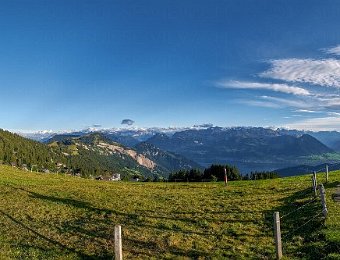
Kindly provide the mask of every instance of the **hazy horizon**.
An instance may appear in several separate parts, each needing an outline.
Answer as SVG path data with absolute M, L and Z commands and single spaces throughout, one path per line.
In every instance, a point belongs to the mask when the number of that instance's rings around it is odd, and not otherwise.
M 53 134 L 64 133 L 70 133 L 86 131 L 93 132 L 99 131 L 122 130 L 150 130 L 154 129 L 155 130 L 159 129 L 168 130 L 179 131 L 189 129 L 200 129 L 213 127 L 226 128 L 257 128 L 274 129 L 272 130 L 280 129 L 317 132 L 322 131 L 333 131 L 340 132 L 340 131 L 336 129 L 326 128 L 317 129 L 313 128 L 294 128 L 283 126 L 264 126 L 252 125 L 254 126 L 248 125 L 225 125 L 201 124 L 194 124 L 196 125 L 178 126 L 142 126 L 138 125 L 124 126 L 125 125 L 107 127 L 101 126 L 90 126 L 82 127 L 71 129 L 11 129 L 1 128 L 3 129 L 12 132 L 16 133 L 29 134 L 43 133 L 47 134 L 49 133 Z M 207 127 L 206 125 L 211 125 Z

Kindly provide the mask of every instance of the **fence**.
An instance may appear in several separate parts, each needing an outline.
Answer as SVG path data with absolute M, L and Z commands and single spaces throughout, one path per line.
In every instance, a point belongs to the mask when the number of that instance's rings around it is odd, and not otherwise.
M 295 233 L 309 224 L 314 220 L 318 218 L 323 215 L 324 218 L 326 218 L 328 212 L 326 202 L 326 192 L 322 183 L 318 185 L 317 178 L 317 173 L 324 171 L 321 169 L 312 173 L 311 191 L 307 193 L 312 195 L 312 198 L 307 202 L 295 209 L 281 216 L 279 212 L 275 212 L 273 216 L 274 220 L 274 235 L 276 255 L 277 260 L 283 257 L 284 250 L 283 252 L 282 242 L 290 235 Z M 322 207 L 322 211 L 316 213 L 307 220 L 301 225 L 293 230 L 289 231 L 286 235 L 282 236 L 281 231 L 281 222 L 283 222 L 290 216 L 300 211 L 310 205 L 317 202 L 321 202 Z M 121 226 L 116 224 L 115 229 L 114 237 L 115 255 L 115 259 L 121 260 L 123 259 L 122 248 L 122 241 Z M 328 182 L 328 166 L 326 166 L 325 177 L 326 182 Z M 319 191 L 320 200 L 318 196 L 318 191 Z
M 314 198 L 309 201 L 296 209 L 280 217 L 280 212 L 275 212 L 273 216 L 274 222 L 273 229 L 274 227 L 274 235 L 276 254 L 276 259 L 281 259 L 283 256 L 282 239 L 288 238 L 286 237 L 296 232 L 310 223 L 314 220 L 322 215 L 325 218 L 327 218 L 328 211 L 326 203 L 326 192 L 323 184 L 317 185 L 317 172 L 321 172 L 322 170 L 314 171 L 312 175 L 312 189 Z M 287 236 L 281 237 L 281 221 L 291 215 L 301 210 L 312 203 L 316 202 L 318 200 L 317 195 L 317 191 L 319 191 L 322 208 L 322 212 L 318 212 L 310 218 L 297 228 L 289 232 Z M 328 183 L 328 165 L 326 165 L 325 178 Z

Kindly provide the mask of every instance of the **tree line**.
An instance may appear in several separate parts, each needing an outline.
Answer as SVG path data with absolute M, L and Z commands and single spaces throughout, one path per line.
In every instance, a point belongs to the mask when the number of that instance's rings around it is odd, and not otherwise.
M 266 171 L 254 171 L 256 172 L 252 172 L 249 174 L 244 175 L 243 178 L 245 180 L 253 180 L 270 179 L 278 178 L 280 177 L 278 173 L 274 172 Z
M 207 168 L 202 171 L 198 169 L 184 170 L 180 170 L 176 172 L 170 174 L 168 180 L 170 182 L 191 182 L 214 181 L 224 181 L 225 173 L 226 171 L 228 181 L 243 180 L 248 180 L 271 179 L 280 177 L 277 173 L 268 171 L 258 172 L 251 172 L 250 174 L 242 175 L 237 167 L 226 164 L 227 165 L 218 165 L 214 164 Z

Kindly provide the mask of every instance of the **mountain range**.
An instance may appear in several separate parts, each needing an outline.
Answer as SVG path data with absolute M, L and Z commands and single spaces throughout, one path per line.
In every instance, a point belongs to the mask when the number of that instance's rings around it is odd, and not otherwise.
M 284 167 L 296 165 L 302 162 L 306 162 L 310 160 L 312 156 L 320 156 L 324 154 L 333 153 L 334 151 L 310 135 L 306 134 L 298 135 L 291 135 L 283 134 L 279 131 L 265 128 L 237 128 L 227 129 L 216 127 L 203 130 L 189 130 L 178 132 L 171 136 L 164 134 L 157 134 L 146 141 L 162 149 L 180 154 L 204 166 L 208 166 L 212 163 L 223 163 L 227 162 L 236 166 L 243 172 L 247 172 L 257 170 L 271 170 Z
M 217 127 L 207 124 L 183 128 L 145 128 L 89 129 L 81 131 L 71 131 L 63 133 L 42 132 L 23 134 L 27 137 L 47 143 L 64 139 L 77 138 L 95 133 L 99 134 L 108 141 L 116 143 L 127 148 L 132 149 L 150 159 L 156 161 L 158 172 L 168 172 L 185 167 L 190 168 L 207 167 L 214 163 L 228 164 L 235 165 L 244 173 L 252 171 L 271 170 L 302 165 L 315 165 L 323 163 L 336 163 L 340 161 L 340 137 L 340 133 L 335 131 L 323 131 L 319 132 L 255 127 Z

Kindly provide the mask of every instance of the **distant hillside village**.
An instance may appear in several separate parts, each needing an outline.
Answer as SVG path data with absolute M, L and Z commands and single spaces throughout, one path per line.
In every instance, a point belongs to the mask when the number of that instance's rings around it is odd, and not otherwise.
M 69 169 L 65 164 L 60 163 L 56 163 L 56 169 L 58 169 L 54 172 L 49 171 L 51 170 L 45 168 L 39 169 L 38 169 L 37 165 L 33 165 L 29 168 L 27 164 L 22 164 L 21 166 L 17 166 L 15 163 L 11 163 L 11 167 L 18 168 L 24 171 L 31 172 L 35 171 L 33 172 L 52 173 L 59 174 L 59 173 L 71 176 L 80 177 L 82 177 L 81 176 L 80 172 L 74 172 L 73 169 Z M 94 177 L 91 176 L 92 179 L 110 181 L 120 181 L 121 179 L 121 174 L 117 173 L 114 173 L 110 176 L 103 176 L 101 175 Z
M 111 177 L 103 176 L 105 177 L 101 176 L 101 175 L 95 178 L 96 180 L 100 180 L 113 181 L 120 181 L 121 179 L 121 175 L 118 173 L 113 173 Z

